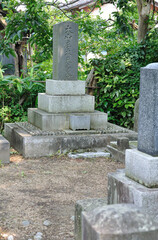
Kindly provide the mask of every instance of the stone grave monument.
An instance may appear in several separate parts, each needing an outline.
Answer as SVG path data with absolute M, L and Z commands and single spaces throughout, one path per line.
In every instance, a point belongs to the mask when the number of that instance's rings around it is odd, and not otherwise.
M 77 216 L 75 216 L 75 240 L 121 240 L 129 240 L 133 239 L 146 240 L 150 239 L 154 240 L 158 240 L 158 159 L 158 79 L 158 63 L 152 63 L 141 69 L 140 88 L 139 118 L 138 131 L 138 149 L 127 149 L 125 156 L 125 170 L 120 169 L 115 172 L 108 175 L 108 192 L 107 207 L 105 202 L 101 202 L 99 207 L 95 208 L 96 199 L 86 200 L 86 204 L 82 199 L 82 209 L 77 201 L 76 208 Z M 78 217 L 81 223 L 77 225 Z M 91 205 L 90 211 L 87 206 Z
M 28 109 L 28 121 L 32 124 L 38 127 L 43 130 L 53 131 L 56 130 L 63 130 L 71 128 L 75 130 L 85 129 L 86 130 L 99 128 L 101 125 L 105 127 L 107 122 L 107 114 L 96 111 L 94 111 L 94 107 L 95 101 L 94 96 L 86 95 L 85 92 L 85 81 L 79 81 L 78 78 L 78 24 L 71 22 L 63 22 L 55 25 L 53 29 L 53 80 L 46 80 L 46 93 L 38 93 L 38 109 Z
M 154 217 L 158 218 L 158 63 L 152 63 L 141 69 L 140 87 L 139 110 L 138 133 L 138 149 L 130 149 L 126 150 L 125 163 L 125 171 L 120 170 L 115 173 L 109 174 L 108 190 L 108 204 L 123 203 L 134 203 L 138 207 L 142 208 L 154 218 Z
M 69 21 L 54 25 L 53 32 L 53 79 L 46 81 L 46 93 L 38 93 L 38 108 L 32 108 L 28 109 L 28 122 L 24 123 L 9 124 L 5 124 L 5 136 L 10 141 L 11 145 L 25 157 L 31 157 L 48 156 L 57 152 L 58 151 L 62 152 L 77 149 L 98 148 L 105 147 L 109 138 L 106 133 L 123 133 L 131 137 L 137 138 L 137 134 L 126 129 L 107 123 L 107 115 L 108 114 L 94 110 L 95 100 L 94 96 L 85 94 L 85 81 L 78 81 L 78 24 Z

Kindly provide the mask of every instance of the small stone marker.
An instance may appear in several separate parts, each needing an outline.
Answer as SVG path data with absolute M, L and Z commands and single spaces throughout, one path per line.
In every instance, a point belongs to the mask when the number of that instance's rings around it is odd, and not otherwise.
M 82 240 L 140 240 L 147 240 L 151 239 L 153 240 L 157 240 L 158 236 L 158 226 L 157 222 L 153 220 L 150 216 L 144 213 L 133 205 L 127 204 L 112 204 L 114 205 L 109 205 L 95 209 L 91 212 L 83 212 L 82 225 L 83 230 L 82 235 Z
M 117 145 L 120 150 L 125 150 L 129 148 L 129 139 L 125 137 L 119 137 L 121 138 L 117 138 Z
M 78 25 L 75 23 L 68 21 L 67 22 L 63 22 L 55 25 L 53 27 L 53 79 L 56 80 L 77 80 L 78 76 Z
M 74 130 L 72 131 L 81 130 L 90 130 L 90 115 L 70 115 L 70 129 Z
M 138 150 L 144 152 L 153 156 L 158 156 L 158 63 L 152 63 L 143 68 L 141 68 L 140 87 L 139 109 L 138 131 Z

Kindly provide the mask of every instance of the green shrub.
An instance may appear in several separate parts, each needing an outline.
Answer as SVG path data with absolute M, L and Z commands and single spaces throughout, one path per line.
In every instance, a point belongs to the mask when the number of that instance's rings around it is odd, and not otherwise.
M 140 72 L 140 68 L 143 67 L 152 62 L 158 62 L 158 54 L 157 43 L 158 45 L 157 32 L 154 30 L 153 34 L 149 35 L 145 42 L 146 43 L 138 44 L 136 43 L 133 45 L 130 44 L 128 47 L 122 47 L 116 52 L 112 54 L 107 55 L 105 59 L 94 59 L 91 63 L 95 70 L 95 76 L 98 80 L 97 86 L 101 89 L 95 93 L 96 101 L 96 109 L 108 113 L 108 120 L 111 122 L 124 127 L 133 128 L 133 124 L 134 106 L 136 101 L 139 97 L 139 86 Z
M 3 76 L 3 71 L 1 67 L 0 70 L 0 93 L 1 91 L 0 98 L 0 130 L 2 131 L 4 126 L 4 122 L 8 122 L 25 121 L 27 118 L 27 108 L 32 107 L 37 107 L 37 100 L 38 92 L 44 92 L 45 85 L 44 82 L 46 77 L 50 75 L 45 72 L 45 73 L 39 69 L 41 65 L 37 66 L 37 65 L 30 69 L 30 70 L 25 78 L 13 76 Z M 43 81 L 43 83 L 40 82 Z

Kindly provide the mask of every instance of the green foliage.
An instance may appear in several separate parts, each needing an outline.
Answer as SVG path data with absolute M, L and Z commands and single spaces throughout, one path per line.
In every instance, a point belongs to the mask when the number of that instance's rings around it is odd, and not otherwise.
M 49 16 L 46 5 L 44 0 L 8 0 L 10 1 L 3 0 L 2 3 L 3 9 L 7 11 L 7 18 L 6 16 L 7 25 L 5 29 L 5 38 L 1 39 L 0 46 L 0 52 L 1 54 L 5 53 L 7 56 L 10 54 L 14 55 L 14 52 L 10 46 L 10 44 L 16 43 L 18 41 L 22 40 L 22 37 L 25 36 L 30 35 L 29 41 L 32 45 L 36 44 L 39 54 L 44 55 L 44 58 L 47 59 L 51 56 L 52 52 L 52 30 L 48 22 Z M 18 6 L 25 6 L 25 11 L 18 11 L 16 10 Z
M 40 80 L 44 81 L 49 74 L 45 73 L 46 74 L 40 75 L 41 71 L 40 69 L 41 65 L 39 64 L 40 65 L 36 65 L 32 68 L 30 70 L 27 77 L 23 78 L 18 77 L 14 76 L 3 76 L 3 71 L 0 67 L 0 93 L 1 91 L 0 100 L 0 130 L 2 131 L 5 122 L 25 121 L 27 118 L 27 108 L 30 107 L 36 107 L 37 102 L 37 98 L 38 92 L 44 92 L 44 83 L 39 82 Z
M 139 96 L 139 86 L 140 72 L 140 68 L 143 67 L 152 62 L 158 62 L 158 51 L 157 46 L 158 42 L 157 33 L 155 30 L 152 34 L 149 34 L 144 44 L 130 44 L 126 47 L 124 46 L 115 53 L 107 55 L 105 59 L 96 59 L 92 61 L 92 64 L 95 68 L 95 76 L 98 80 L 98 85 L 97 85 L 100 89 L 99 93 L 100 94 L 96 93 L 96 106 L 98 110 L 108 113 L 108 118 L 110 122 L 126 127 L 131 128 L 133 127 L 133 121 L 134 105 Z

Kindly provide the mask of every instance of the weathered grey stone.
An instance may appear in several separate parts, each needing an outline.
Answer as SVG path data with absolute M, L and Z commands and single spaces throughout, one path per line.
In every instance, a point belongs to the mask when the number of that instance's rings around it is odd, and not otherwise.
M 103 129 L 107 128 L 107 113 L 105 113 L 98 111 L 94 111 L 93 114 L 90 114 L 91 117 L 90 122 L 91 129 Z
M 111 155 L 112 158 L 116 161 L 124 163 L 125 161 L 125 152 L 124 151 L 120 151 L 117 147 L 117 144 L 115 147 L 112 145 L 107 145 L 107 151 L 109 151 Z
M 59 130 L 68 130 L 70 125 L 70 115 L 73 114 L 77 115 L 86 114 L 84 113 L 64 113 L 52 114 L 36 108 L 29 108 L 28 111 L 28 122 L 41 129 L 42 130 L 48 131 Z M 93 129 L 105 129 L 107 126 L 107 115 L 108 114 L 97 111 L 92 112 L 87 114 L 90 115 L 90 128 Z
M 106 152 L 102 152 L 98 151 L 100 152 L 91 152 L 77 153 L 70 153 L 69 152 L 68 157 L 75 159 L 80 158 L 93 158 L 102 157 L 106 157 L 106 158 L 110 157 L 110 153 Z
M 65 95 L 56 96 L 48 95 L 44 93 L 39 93 L 38 96 L 38 108 L 47 112 L 54 113 L 62 113 L 81 112 L 94 112 L 94 108 L 95 100 L 94 96 L 86 95 L 78 95 L 74 96 L 70 95 L 64 96 Z
M 127 151 L 126 149 L 125 165 L 126 165 L 125 169 L 126 175 L 127 176 L 140 183 L 148 187 L 158 187 L 158 157 L 154 157 L 145 153 L 141 152 L 136 149 L 128 149 Z
M 46 219 L 43 223 L 44 226 L 49 226 L 53 223 L 51 221 L 47 220 Z
M 20 127 L 16 124 L 9 123 L 11 124 L 5 124 L 4 135 L 9 141 L 12 146 L 20 153 L 25 157 L 30 157 L 49 156 L 56 153 L 60 151 L 62 153 L 79 149 L 91 149 L 104 148 L 111 140 L 120 136 L 126 136 L 133 140 L 137 138 L 137 133 L 130 131 L 125 132 L 121 132 L 122 128 L 118 127 L 118 130 L 116 125 L 110 124 L 114 130 L 112 133 L 104 134 L 95 134 L 93 130 L 92 133 L 86 133 L 87 131 L 80 133 L 71 131 L 71 133 L 67 134 L 63 135 L 59 133 L 54 135 L 49 135 L 49 133 L 45 134 L 33 135 L 26 130 Z
M 153 240 L 157 240 L 158 232 L 158 227 L 157 222 L 154 221 L 151 216 L 150 216 L 134 206 L 129 204 L 119 204 L 115 205 L 110 205 L 102 207 L 97 208 L 92 211 L 87 213 L 83 212 L 82 226 L 83 230 L 82 236 L 82 240 L 139 240 L 147 240 L 151 239 Z
M 53 30 L 53 79 L 56 80 L 77 80 L 78 66 L 78 25 L 75 23 L 68 21 L 64 22 L 54 25 Z
M 86 199 L 77 201 L 75 205 L 75 240 L 81 240 L 82 238 L 82 228 L 81 230 L 82 222 L 82 214 L 83 210 L 85 212 L 89 212 L 95 209 L 95 208 L 105 206 L 107 203 L 106 197 L 105 199 Z
M 29 122 L 35 126 L 41 129 L 42 130 L 49 131 L 58 130 L 69 129 L 69 115 L 67 114 L 61 113 L 63 114 L 52 114 L 36 108 L 32 108 L 28 109 L 28 122 Z
M 82 114 L 78 115 L 70 115 L 70 129 L 74 130 L 73 131 L 77 130 L 81 130 L 85 129 L 86 130 L 90 130 L 90 115 L 85 114 Z
M 144 186 L 125 176 L 125 172 L 122 168 L 114 173 L 112 173 L 108 174 L 108 204 L 130 203 L 131 203 L 140 208 L 143 208 L 144 211 L 149 214 L 154 218 L 158 215 L 158 188 L 148 188 Z
M 119 138 L 117 139 L 117 143 L 118 149 L 119 149 L 123 151 L 129 148 L 129 139 L 124 137 Z
M 8 164 L 10 161 L 10 144 L 1 134 L 0 137 L 0 160 L 1 164 Z
M 14 239 L 13 235 L 9 235 L 7 239 L 10 240 L 14 240 Z
M 85 93 L 85 81 L 69 81 L 51 80 L 46 80 L 46 94 L 55 95 L 84 95 Z
M 141 67 L 140 88 L 139 109 L 138 131 L 138 150 L 144 152 L 153 156 L 158 156 L 158 113 L 157 115 L 158 109 L 158 63 L 154 63 L 142 68 Z
M 125 150 L 129 148 L 130 148 L 129 143 L 129 139 L 126 137 L 119 137 L 116 142 L 111 142 L 109 143 L 111 144 L 107 145 L 107 149 L 111 154 L 112 158 L 117 161 L 122 162 L 124 163 L 125 161 Z
M 22 220 L 22 224 L 24 227 L 28 227 L 30 224 L 30 222 L 28 220 L 24 220 L 23 222 Z
M 139 98 L 138 98 L 135 103 L 134 112 L 134 131 L 138 132 L 138 124 L 139 110 Z

